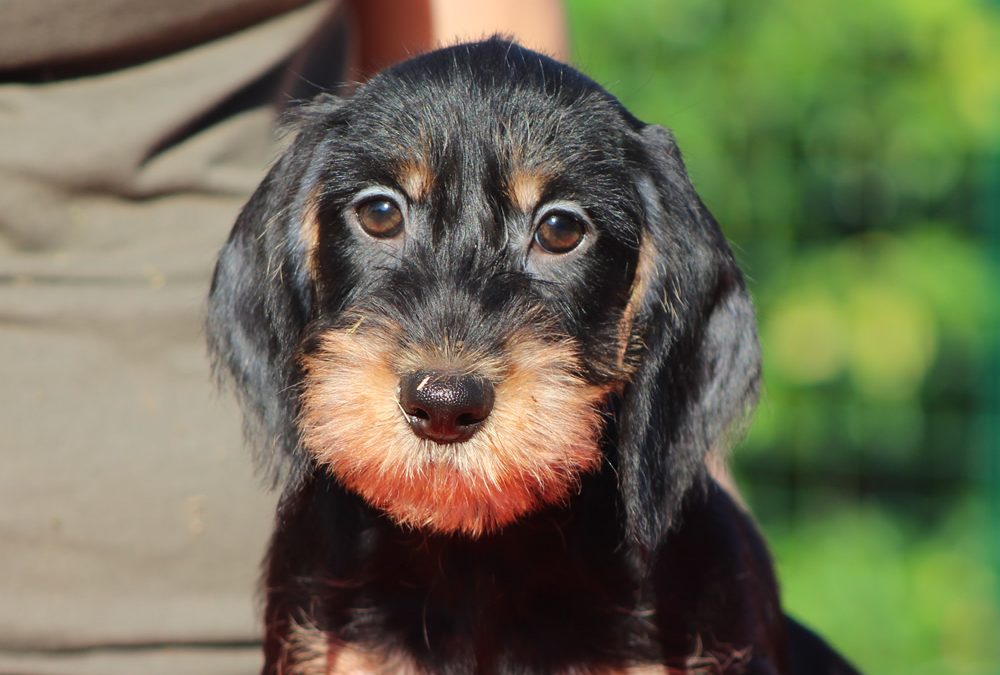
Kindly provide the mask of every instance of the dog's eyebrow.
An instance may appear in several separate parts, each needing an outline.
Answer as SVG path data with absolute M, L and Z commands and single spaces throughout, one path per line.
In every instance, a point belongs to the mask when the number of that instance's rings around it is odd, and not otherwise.
M 410 159 L 401 163 L 396 173 L 399 184 L 412 202 L 418 202 L 424 199 L 431 191 L 435 178 L 434 173 L 428 164 L 421 160 Z
M 506 185 L 508 196 L 513 204 L 523 212 L 530 213 L 541 199 L 546 181 L 545 176 L 537 170 L 518 168 L 513 171 Z

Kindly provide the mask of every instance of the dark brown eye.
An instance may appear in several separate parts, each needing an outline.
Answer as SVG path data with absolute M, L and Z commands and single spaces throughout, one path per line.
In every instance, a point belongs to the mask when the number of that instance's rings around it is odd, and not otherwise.
M 356 213 L 361 226 L 367 234 L 377 238 L 393 238 L 402 232 L 404 224 L 403 214 L 395 202 L 385 197 L 380 196 L 362 202 L 356 208 Z
M 553 254 L 562 254 L 567 253 L 577 247 L 582 241 L 587 230 L 581 219 L 574 215 L 563 211 L 553 211 L 545 215 L 539 223 L 534 236 L 535 242 L 544 250 Z

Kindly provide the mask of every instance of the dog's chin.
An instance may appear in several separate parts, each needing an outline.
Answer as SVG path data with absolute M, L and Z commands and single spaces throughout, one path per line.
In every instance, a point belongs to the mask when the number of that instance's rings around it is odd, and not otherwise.
M 495 407 L 476 434 L 463 442 L 439 444 L 415 435 L 402 414 L 397 399 L 400 362 L 388 336 L 335 329 L 321 336 L 318 348 L 303 358 L 304 384 L 299 425 L 304 446 L 319 463 L 348 488 L 404 526 L 475 537 L 496 530 L 544 506 L 566 502 L 578 487 L 582 475 L 600 466 L 599 436 L 602 424 L 601 405 L 606 392 L 574 376 L 575 355 L 569 345 L 528 338 L 510 340 L 503 362 L 473 355 L 427 355 L 421 361 L 446 361 L 459 368 L 473 368 L 495 380 Z

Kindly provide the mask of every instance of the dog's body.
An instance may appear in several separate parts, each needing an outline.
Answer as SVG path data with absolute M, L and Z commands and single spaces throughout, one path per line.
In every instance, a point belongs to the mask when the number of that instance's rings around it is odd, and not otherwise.
M 571 673 L 657 673 L 787 672 L 785 629 L 767 556 L 751 525 L 722 491 L 714 490 L 682 513 L 685 524 L 670 533 L 650 571 L 619 543 L 621 534 L 607 505 L 613 486 L 588 482 L 570 510 L 538 515 L 476 540 L 402 531 L 361 507 L 319 475 L 299 491 L 281 514 L 289 525 L 279 528 L 272 546 L 267 584 L 269 590 L 267 654 L 270 664 L 286 663 L 286 672 Z M 295 645 L 298 659 L 319 654 L 317 670 L 288 668 L 289 644 Z M 360 657 L 369 666 L 354 671 Z
M 723 235 L 692 189 L 670 134 L 637 121 L 600 87 L 568 67 L 498 39 L 434 52 L 381 73 L 349 100 L 321 99 L 305 113 L 296 139 L 244 209 L 219 260 L 210 301 L 208 340 L 221 366 L 234 376 L 250 430 L 286 483 L 266 568 L 266 673 L 493 673 L 852 672 L 825 645 L 782 616 L 768 554 L 750 519 L 706 473 L 706 455 L 721 451 L 731 429 L 753 406 L 760 372 L 752 306 Z

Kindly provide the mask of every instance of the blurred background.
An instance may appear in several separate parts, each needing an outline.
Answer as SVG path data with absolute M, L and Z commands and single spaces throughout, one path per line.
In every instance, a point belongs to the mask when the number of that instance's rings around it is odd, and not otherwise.
M 771 544 L 788 609 L 827 637 L 867 673 L 1000 673 L 1000 544 L 998 395 L 1000 390 L 997 253 L 1000 246 L 1000 3 L 974 0 L 844 0 L 836 3 L 817 0 L 617 0 L 568 0 L 572 60 L 641 118 L 673 128 L 696 186 L 734 245 L 758 306 L 766 384 L 752 427 L 733 457 L 737 478 Z

